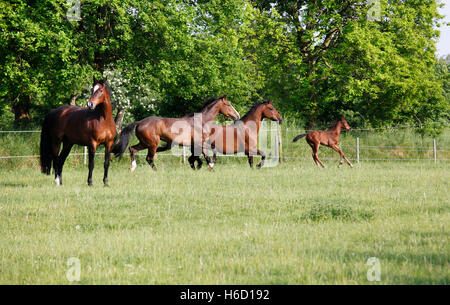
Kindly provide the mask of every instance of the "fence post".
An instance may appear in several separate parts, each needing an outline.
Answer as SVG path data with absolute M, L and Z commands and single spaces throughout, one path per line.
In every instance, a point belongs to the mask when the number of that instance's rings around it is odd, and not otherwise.
M 282 161 L 282 137 L 281 128 L 280 124 L 277 124 L 278 140 L 278 147 L 279 159 L 279 163 L 283 162 Z
M 86 165 L 87 161 L 87 146 L 84 146 L 84 165 Z
M 183 146 L 183 164 L 187 163 L 186 162 L 186 146 Z
M 436 139 L 433 139 L 433 150 L 434 158 L 434 162 L 437 163 L 437 150 Z
M 357 163 L 361 162 L 360 161 L 359 146 L 359 137 L 357 137 L 356 140 L 356 151 Z

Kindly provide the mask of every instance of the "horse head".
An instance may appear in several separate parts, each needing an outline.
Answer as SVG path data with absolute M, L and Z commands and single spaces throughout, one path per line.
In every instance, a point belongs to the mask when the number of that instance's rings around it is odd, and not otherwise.
M 343 115 L 340 119 L 340 122 L 342 125 L 346 130 L 350 130 L 351 128 L 348 123 L 345 119 Z
M 91 91 L 91 96 L 87 102 L 87 106 L 91 109 L 93 109 L 100 104 L 107 102 L 106 97 L 108 90 L 106 83 L 107 79 L 106 77 L 101 80 L 97 80 L 94 76 L 93 81 L 94 79 L 93 87 Z
M 276 121 L 280 124 L 282 123 L 282 118 L 278 111 L 275 109 L 272 103 L 272 99 L 268 101 L 263 103 L 262 106 L 264 107 L 262 110 L 263 118 L 267 118 L 271 120 Z
M 231 117 L 236 121 L 240 119 L 240 115 L 227 99 L 227 95 L 222 95 L 218 100 L 219 113 L 220 113 L 228 117 Z

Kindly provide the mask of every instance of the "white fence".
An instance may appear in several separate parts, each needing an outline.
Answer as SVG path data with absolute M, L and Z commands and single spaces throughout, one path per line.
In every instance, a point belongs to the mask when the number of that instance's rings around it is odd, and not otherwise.
M 353 157 L 349 156 L 349 159 L 358 163 L 365 161 L 433 161 L 437 164 L 437 161 L 450 161 L 450 147 L 443 147 L 438 145 L 438 141 L 434 138 L 429 146 L 399 146 L 371 145 L 364 145 L 364 140 L 357 136 L 354 144 L 346 143 L 340 146 L 348 156 L 348 151 L 351 147 Z M 272 150 L 272 158 L 274 153 L 282 160 L 286 161 L 291 160 L 310 160 L 310 154 L 290 154 L 286 149 L 294 150 L 298 150 L 301 146 L 292 143 L 293 135 L 307 132 L 307 130 L 299 129 L 291 129 L 287 128 L 283 130 L 284 135 L 280 137 L 280 132 L 272 127 L 270 128 L 262 128 L 260 131 L 260 140 L 267 136 L 272 139 L 272 146 L 276 144 L 275 150 Z M 371 150 L 375 150 L 389 152 L 432 152 L 431 157 L 425 158 L 373 158 L 364 157 L 362 153 L 370 152 Z M 191 153 L 189 147 L 184 147 L 170 153 L 159 153 L 158 156 L 182 156 L 184 164 Z M 39 155 L 0 155 L 0 159 L 39 158 Z M 0 131 L 0 136 L 3 134 L 29 133 L 40 133 L 40 130 L 29 130 L 23 131 L 13 130 L 11 131 Z M 68 156 L 83 156 L 84 165 L 87 163 L 87 148 L 84 146 L 84 153 L 79 153 L 73 152 Z M 218 154 L 218 156 L 235 157 L 245 157 L 243 153 L 234 155 L 224 155 Z M 326 160 L 337 160 L 338 156 L 336 153 L 336 157 L 330 158 L 324 157 L 320 159 Z M 354 131 L 369 131 L 377 129 L 351 129 Z M 139 153 L 136 155 L 145 156 L 145 153 Z M 411 128 L 409 126 L 395 128 Z M 281 138 L 286 138 L 283 144 Z M 320 154 L 325 150 L 321 149 Z M 104 154 L 100 152 L 96 154 Z

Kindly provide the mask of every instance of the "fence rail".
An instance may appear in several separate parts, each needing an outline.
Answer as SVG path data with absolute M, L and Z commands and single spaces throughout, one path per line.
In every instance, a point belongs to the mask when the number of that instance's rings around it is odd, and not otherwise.
M 344 150 L 351 150 L 355 157 L 349 157 L 349 159 L 358 163 L 365 161 L 435 161 L 450 161 L 450 147 L 438 147 L 438 143 L 436 139 L 432 139 L 431 145 L 427 146 L 413 146 L 409 145 L 405 146 L 397 145 L 363 145 L 364 140 L 357 136 L 353 145 L 347 142 L 340 145 Z M 286 138 L 282 142 L 278 135 L 276 141 L 279 146 L 277 152 L 285 152 L 280 156 L 280 160 L 309 160 L 311 156 L 297 156 L 289 153 L 289 149 L 294 150 L 299 150 L 298 146 L 293 147 L 291 141 L 285 141 L 291 133 L 305 133 L 309 130 L 301 129 L 284 128 L 282 137 Z M 417 152 L 423 154 L 429 153 L 429 157 L 419 158 L 406 158 L 399 156 L 394 158 L 372 157 L 364 157 L 361 153 L 370 151 L 378 151 L 383 152 L 410 153 Z M 367 131 L 399 129 L 410 128 L 419 128 L 419 126 L 412 126 L 398 126 L 381 128 L 361 129 L 351 129 L 354 131 Z M 39 158 L 39 155 L 31 154 L 27 155 L 0 155 L 0 160 L 11 159 Z M 182 156 L 185 164 L 187 158 L 190 154 L 190 150 L 184 146 L 182 152 L 178 154 L 164 153 L 159 153 L 158 156 Z M 0 130 L 0 134 L 35 133 L 40 133 L 40 130 Z M 84 146 L 84 152 L 80 153 L 74 152 L 68 156 L 83 156 L 84 163 L 87 164 L 87 150 Z M 245 157 L 245 154 L 229 155 L 218 154 L 218 156 L 235 157 Z M 322 157 L 321 159 L 328 160 L 338 160 L 339 158 Z M 274 129 L 265 129 L 266 132 L 274 132 Z M 139 156 L 145 156 L 145 153 L 138 153 Z M 98 152 L 97 155 L 103 154 L 102 152 Z

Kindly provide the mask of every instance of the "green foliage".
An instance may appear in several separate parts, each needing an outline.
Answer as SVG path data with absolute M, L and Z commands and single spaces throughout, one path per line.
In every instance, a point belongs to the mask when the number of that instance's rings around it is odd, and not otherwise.
M 76 100 L 81 106 L 89 94 L 92 76 L 109 76 L 115 110 L 125 109 L 127 121 L 151 115 L 178 116 L 199 109 L 206 97 L 227 94 L 239 112 L 245 112 L 252 103 L 263 98 L 272 98 L 282 114 L 304 122 L 310 127 L 332 121 L 340 114 L 345 114 L 352 126 L 380 126 L 407 122 L 426 125 L 436 121 L 449 122 L 449 65 L 435 60 L 436 28 L 441 17 L 437 12 L 438 2 L 434 0 L 400 1 L 381 1 L 381 19 L 372 21 L 367 20 L 368 6 L 358 1 L 315 0 L 299 1 L 234 0 L 190 1 L 186 0 L 82 1 L 80 21 L 71 21 L 66 18 L 68 7 L 65 0 L 41 1 L 0 1 L 0 112 L 14 111 L 16 120 L 35 116 L 40 118 L 50 109 Z M 422 134 L 437 134 L 440 130 L 423 128 Z

